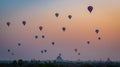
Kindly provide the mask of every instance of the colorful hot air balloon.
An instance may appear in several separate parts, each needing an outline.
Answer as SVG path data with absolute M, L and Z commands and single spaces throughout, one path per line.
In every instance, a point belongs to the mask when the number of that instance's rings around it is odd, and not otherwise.
M 68 15 L 68 18 L 71 19 L 72 17 L 72 15 Z
M 93 7 L 92 6 L 88 6 L 88 11 L 91 13 L 93 9 Z
M 55 16 L 58 17 L 59 15 L 59 13 L 55 13 Z
M 43 27 L 41 26 L 39 26 L 39 30 L 42 31 Z
M 62 29 L 65 33 L 66 29 L 64 26 Z
M 25 26 L 26 25 L 26 21 L 24 21 L 21 23 Z
M 9 22 L 6 23 L 8 27 L 9 27 L 11 23 Z

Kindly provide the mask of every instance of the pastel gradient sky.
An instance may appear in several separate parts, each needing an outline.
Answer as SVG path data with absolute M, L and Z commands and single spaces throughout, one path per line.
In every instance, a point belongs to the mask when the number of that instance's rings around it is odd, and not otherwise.
M 62 53 L 62 58 L 65 60 L 75 60 L 79 59 L 84 60 L 105 60 L 109 57 L 114 61 L 120 61 L 120 0 L 0 0 L 0 60 L 5 60 L 24 59 L 29 60 L 33 59 L 48 60 L 55 60 L 59 53 Z M 88 13 L 87 7 L 90 5 L 94 7 L 92 13 Z M 76 47 L 81 54 L 81 56 L 77 55 L 74 50 Z M 41 54 L 41 50 L 42 50 L 47 48 L 48 52 L 45 54 Z M 21 22 L 25 20 L 27 22 L 26 26 L 23 26 Z M 39 26 L 41 26 L 41 24 L 44 28 L 42 32 L 39 30 Z M 99 29 L 100 30 L 99 34 L 95 34 L 95 29 Z M 54 17 L 56 12 L 60 14 L 58 18 Z M 72 15 L 72 19 L 70 21 L 67 17 L 68 15 Z M 11 23 L 10 27 L 6 26 L 6 22 L 11 22 Z M 64 33 L 61 29 L 62 27 L 66 27 L 66 31 Z M 45 39 L 41 39 L 41 35 L 45 34 Z M 33 38 L 36 34 L 40 37 L 37 39 Z M 54 40 L 55 44 L 53 47 L 51 44 L 52 40 L 53 42 Z M 7 52 L 7 49 L 11 49 L 11 53 Z M 89 45 L 85 42 L 89 40 L 90 41 Z M 100 40 L 96 39 L 100 36 L 102 39 Z M 21 46 L 16 45 L 20 42 Z M 16 54 L 13 56 L 10 54 L 12 53 Z

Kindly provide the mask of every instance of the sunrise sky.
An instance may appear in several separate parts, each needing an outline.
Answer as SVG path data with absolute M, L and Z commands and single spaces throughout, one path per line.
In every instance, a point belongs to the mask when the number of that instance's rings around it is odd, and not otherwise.
M 105 60 L 109 57 L 114 61 L 120 61 L 120 0 L 0 0 L 0 60 L 7 60 L 22 59 L 29 60 L 33 59 L 42 60 L 54 60 L 61 52 L 63 60 L 78 60 L 76 59 L 85 60 Z M 88 6 L 93 6 L 93 11 L 90 13 L 87 9 Z M 42 50 L 46 48 L 48 52 L 44 54 L 41 53 L 41 49 Z M 99 29 L 101 31 L 97 34 L 95 33 L 95 29 Z M 39 26 L 43 26 L 43 31 L 39 31 Z M 26 21 L 27 22 L 25 26 L 22 25 L 22 21 Z M 57 18 L 55 17 L 55 13 L 59 13 L 59 17 Z M 72 19 L 70 20 L 68 19 L 68 15 L 72 15 Z M 66 27 L 66 31 L 64 32 L 62 31 L 62 27 Z M 7 21 L 11 23 L 9 27 L 6 25 Z M 44 39 L 41 38 L 42 35 L 46 35 Z M 38 35 L 38 39 L 35 39 L 35 35 Z M 76 53 L 74 50 L 76 47 L 78 50 Z M 101 40 L 96 39 L 101 36 Z M 85 43 L 90 40 L 90 44 Z M 50 43 L 55 42 L 54 46 Z M 18 46 L 18 43 L 21 43 L 21 46 Z M 9 52 L 6 50 L 10 49 L 11 51 Z M 15 53 L 12 57 L 11 53 Z M 80 55 L 76 54 L 80 52 Z

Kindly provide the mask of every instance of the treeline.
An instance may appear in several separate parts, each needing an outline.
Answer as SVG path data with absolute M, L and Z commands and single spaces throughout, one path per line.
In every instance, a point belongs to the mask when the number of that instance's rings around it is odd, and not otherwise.
M 21 59 L 17 60 L 15 60 L 10 63 L 0 63 L 0 67 L 120 67 L 120 63 L 118 62 L 64 62 L 50 61 L 43 61 L 45 62 L 41 61 L 31 61 L 27 62 L 29 61 L 24 61 Z

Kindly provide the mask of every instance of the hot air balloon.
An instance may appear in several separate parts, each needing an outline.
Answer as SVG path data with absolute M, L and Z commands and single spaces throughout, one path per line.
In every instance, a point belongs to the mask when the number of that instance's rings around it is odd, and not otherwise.
M 74 51 L 77 52 L 77 48 L 75 48 Z
M 25 26 L 26 25 L 26 21 L 24 21 L 21 23 Z
M 62 29 L 65 33 L 66 29 L 64 26 Z
M 45 51 L 41 50 L 41 54 L 42 53 Z
M 10 49 L 8 49 L 8 52 L 10 52 Z
M 92 6 L 88 6 L 88 11 L 91 13 L 93 9 L 93 7 Z
M 101 37 L 98 37 L 98 40 L 101 40 Z
M 59 13 L 55 13 L 55 16 L 58 17 L 59 15 Z
M 46 53 L 47 51 L 45 48 L 44 52 Z
M 21 43 L 18 43 L 18 46 L 21 46 Z
M 35 39 L 38 39 L 38 35 L 35 35 Z
M 42 34 L 42 38 L 45 38 L 44 34 L 43 36 Z
M 42 31 L 43 27 L 41 26 L 39 26 L 39 30 Z
M 11 23 L 9 22 L 6 23 L 8 27 L 9 27 Z
M 90 41 L 87 41 L 87 44 L 90 44 Z
M 97 29 L 94 31 L 98 34 L 99 33 L 99 29 Z
M 68 18 L 71 19 L 72 17 L 72 15 L 68 15 Z
M 80 53 L 77 54 L 80 55 Z
M 53 45 L 56 43 L 52 42 L 52 46 Z

